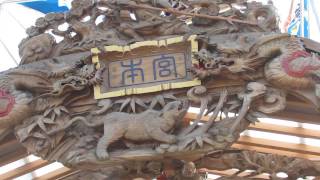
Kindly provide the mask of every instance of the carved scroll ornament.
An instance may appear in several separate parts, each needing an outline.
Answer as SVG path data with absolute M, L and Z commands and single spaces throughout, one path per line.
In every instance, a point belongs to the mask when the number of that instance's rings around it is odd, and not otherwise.
M 234 168 L 255 170 L 257 174 L 265 172 L 275 179 L 274 173 L 280 171 L 287 172 L 290 179 L 309 175 L 319 175 L 319 165 L 306 160 L 256 153 L 228 150 L 250 123 L 256 122 L 259 117 L 278 112 L 285 108 L 287 95 L 297 96 L 319 108 L 319 93 L 320 59 L 316 53 L 306 48 L 300 38 L 278 33 L 276 17 L 272 6 L 238 1 L 180 1 L 152 0 L 148 1 L 132 0 L 93 1 L 83 0 L 74 0 L 72 9 L 64 14 L 52 13 L 38 19 L 35 25 L 27 30 L 28 37 L 21 42 L 19 50 L 22 59 L 19 67 L 0 73 L 0 127 L 14 130 L 18 140 L 32 153 L 51 161 L 58 161 L 69 167 L 90 171 L 89 176 L 108 179 L 141 177 L 150 178 L 159 177 L 182 179 L 200 179 L 204 177 L 197 169 L 204 168 L 221 170 Z M 177 88 L 168 88 L 152 91 L 94 98 L 94 87 L 103 87 L 108 82 L 110 87 L 103 90 L 107 93 L 123 90 L 123 86 L 136 88 L 133 77 L 139 77 L 142 82 L 142 67 L 153 66 L 162 70 L 160 76 L 165 80 L 178 77 L 174 72 L 172 61 L 154 61 L 160 57 L 168 57 L 167 52 L 177 53 L 173 57 L 189 64 L 184 70 L 190 80 L 198 79 L 198 83 Z M 120 52 L 111 47 L 129 47 L 142 42 L 163 42 L 164 40 L 180 38 L 182 43 L 188 42 L 190 35 L 197 35 L 196 41 L 198 46 L 196 50 L 184 49 L 180 52 L 190 52 L 190 59 L 179 54 L 179 48 L 167 46 L 168 50 L 160 50 L 145 43 L 144 52 L 148 58 L 138 53 Z M 184 116 L 191 105 L 201 108 L 193 123 L 186 123 Z M 111 69 L 116 69 L 114 77 L 108 80 Z M 153 76 L 152 83 L 158 83 L 156 74 L 148 73 Z M 97 60 L 101 56 L 108 60 L 103 64 Z M 171 13 L 157 12 L 158 8 L 166 9 Z M 62 37 L 62 41 L 56 41 L 52 34 Z M 231 3 L 238 3 L 242 10 L 235 8 Z M 208 121 L 202 121 L 205 115 L 209 116 Z M 281 168 L 271 163 L 284 164 Z M 212 156 L 217 152 L 222 153 L 217 157 Z M 62 24 L 66 24 L 67 28 L 62 30 Z M 143 88 L 153 87 L 147 83 Z M 180 80 L 173 79 L 174 83 Z

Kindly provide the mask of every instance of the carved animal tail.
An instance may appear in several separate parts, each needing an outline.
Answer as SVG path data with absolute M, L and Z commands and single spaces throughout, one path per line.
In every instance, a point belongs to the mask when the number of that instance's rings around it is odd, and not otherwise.
M 78 116 L 71 119 L 71 120 L 66 123 L 68 124 L 65 124 L 65 125 L 61 127 L 48 132 L 47 134 L 50 135 L 52 135 L 58 132 L 68 128 L 76 122 L 79 121 L 83 122 L 84 124 L 90 127 L 96 127 L 103 124 L 103 119 L 98 119 L 100 120 L 94 123 L 88 122 L 86 118 L 84 117 Z

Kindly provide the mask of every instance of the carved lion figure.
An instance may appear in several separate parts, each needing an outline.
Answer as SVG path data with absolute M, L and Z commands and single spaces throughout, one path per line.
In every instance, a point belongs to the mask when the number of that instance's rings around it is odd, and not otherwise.
M 130 114 L 122 112 L 113 112 L 109 114 L 105 117 L 102 117 L 92 124 L 82 117 L 75 117 L 68 125 L 68 126 L 75 122 L 80 120 L 90 127 L 95 127 L 104 124 L 104 134 L 99 140 L 97 145 L 96 154 L 99 159 L 105 159 L 109 157 L 107 150 L 108 147 L 111 143 L 123 138 L 134 141 L 141 141 L 154 140 L 165 143 L 171 144 L 176 142 L 176 136 L 168 133 L 174 128 L 178 121 L 182 120 L 185 115 L 187 111 L 188 107 L 187 103 L 178 101 L 174 101 L 169 103 L 164 107 L 162 111 L 148 110 L 138 114 Z

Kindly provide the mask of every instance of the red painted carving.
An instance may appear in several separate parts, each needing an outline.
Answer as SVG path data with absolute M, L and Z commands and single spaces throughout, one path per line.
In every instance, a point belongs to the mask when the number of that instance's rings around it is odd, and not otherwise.
M 0 117 L 3 117 L 9 114 L 11 111 L 15 103 L 15 101 L 14 97 L 9 94 L 7 94 L 4 90 L 0 89 Z
M 290 76 L 300 78 L 305 77 L 305 74 L 311 71 L 317 70 L 320 69 L 320 60 L 318 59 L 319 60 L 319 64 L 315 65 L 307 62 L 300 65 L 302 65 L 298 70 L 291 68 L 293 67 L 289 64 L 298 58 L 303 57 L 311 57 L 311 54 L 307 52 L 302 50 L 297 50 L 299 51 L 294 51 L 291 55 L 285 58 L 282 62 L 282 66 L 286 73 Z M 308 60 L 306 59 L 306 61 L 310 61 Z

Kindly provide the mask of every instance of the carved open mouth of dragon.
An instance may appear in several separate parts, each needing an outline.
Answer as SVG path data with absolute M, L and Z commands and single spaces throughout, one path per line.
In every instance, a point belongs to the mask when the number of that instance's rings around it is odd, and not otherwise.
M 219 57 L 217 58 L 216 58 L 208 60 L 199 60 L 199 66 L 203 67 L 203 69 L 208 70 L 221 69 L 226 68 L 235 64 L 235 62 L 231 59 L 224 58 L 220 57 Z
M 199 53 L 194 54 L 195 59 L 199 60 L 198 61 L 198 66 L 195 66 L 196 69 L 201 70 L 216 70 L 229 69 L 227 68 L 235 64 L 235 62 L 233 58 L 221 57 L 213 57 L 213 55 L 207 50 L 203 49 L 198 52 Z
M 201 79 L 203 79 L 212 75 L 218 75 L 222 72 L 232 72 L 237 71 L 236 62 L 234 58 L 218 57 L 206 57 L 208 58 L 200 57 L 199 56 L 195 58 L 198 60 L 198 65 L 195 65 L 191 70 L 192 74 L 193 72 L 195 76 Z

